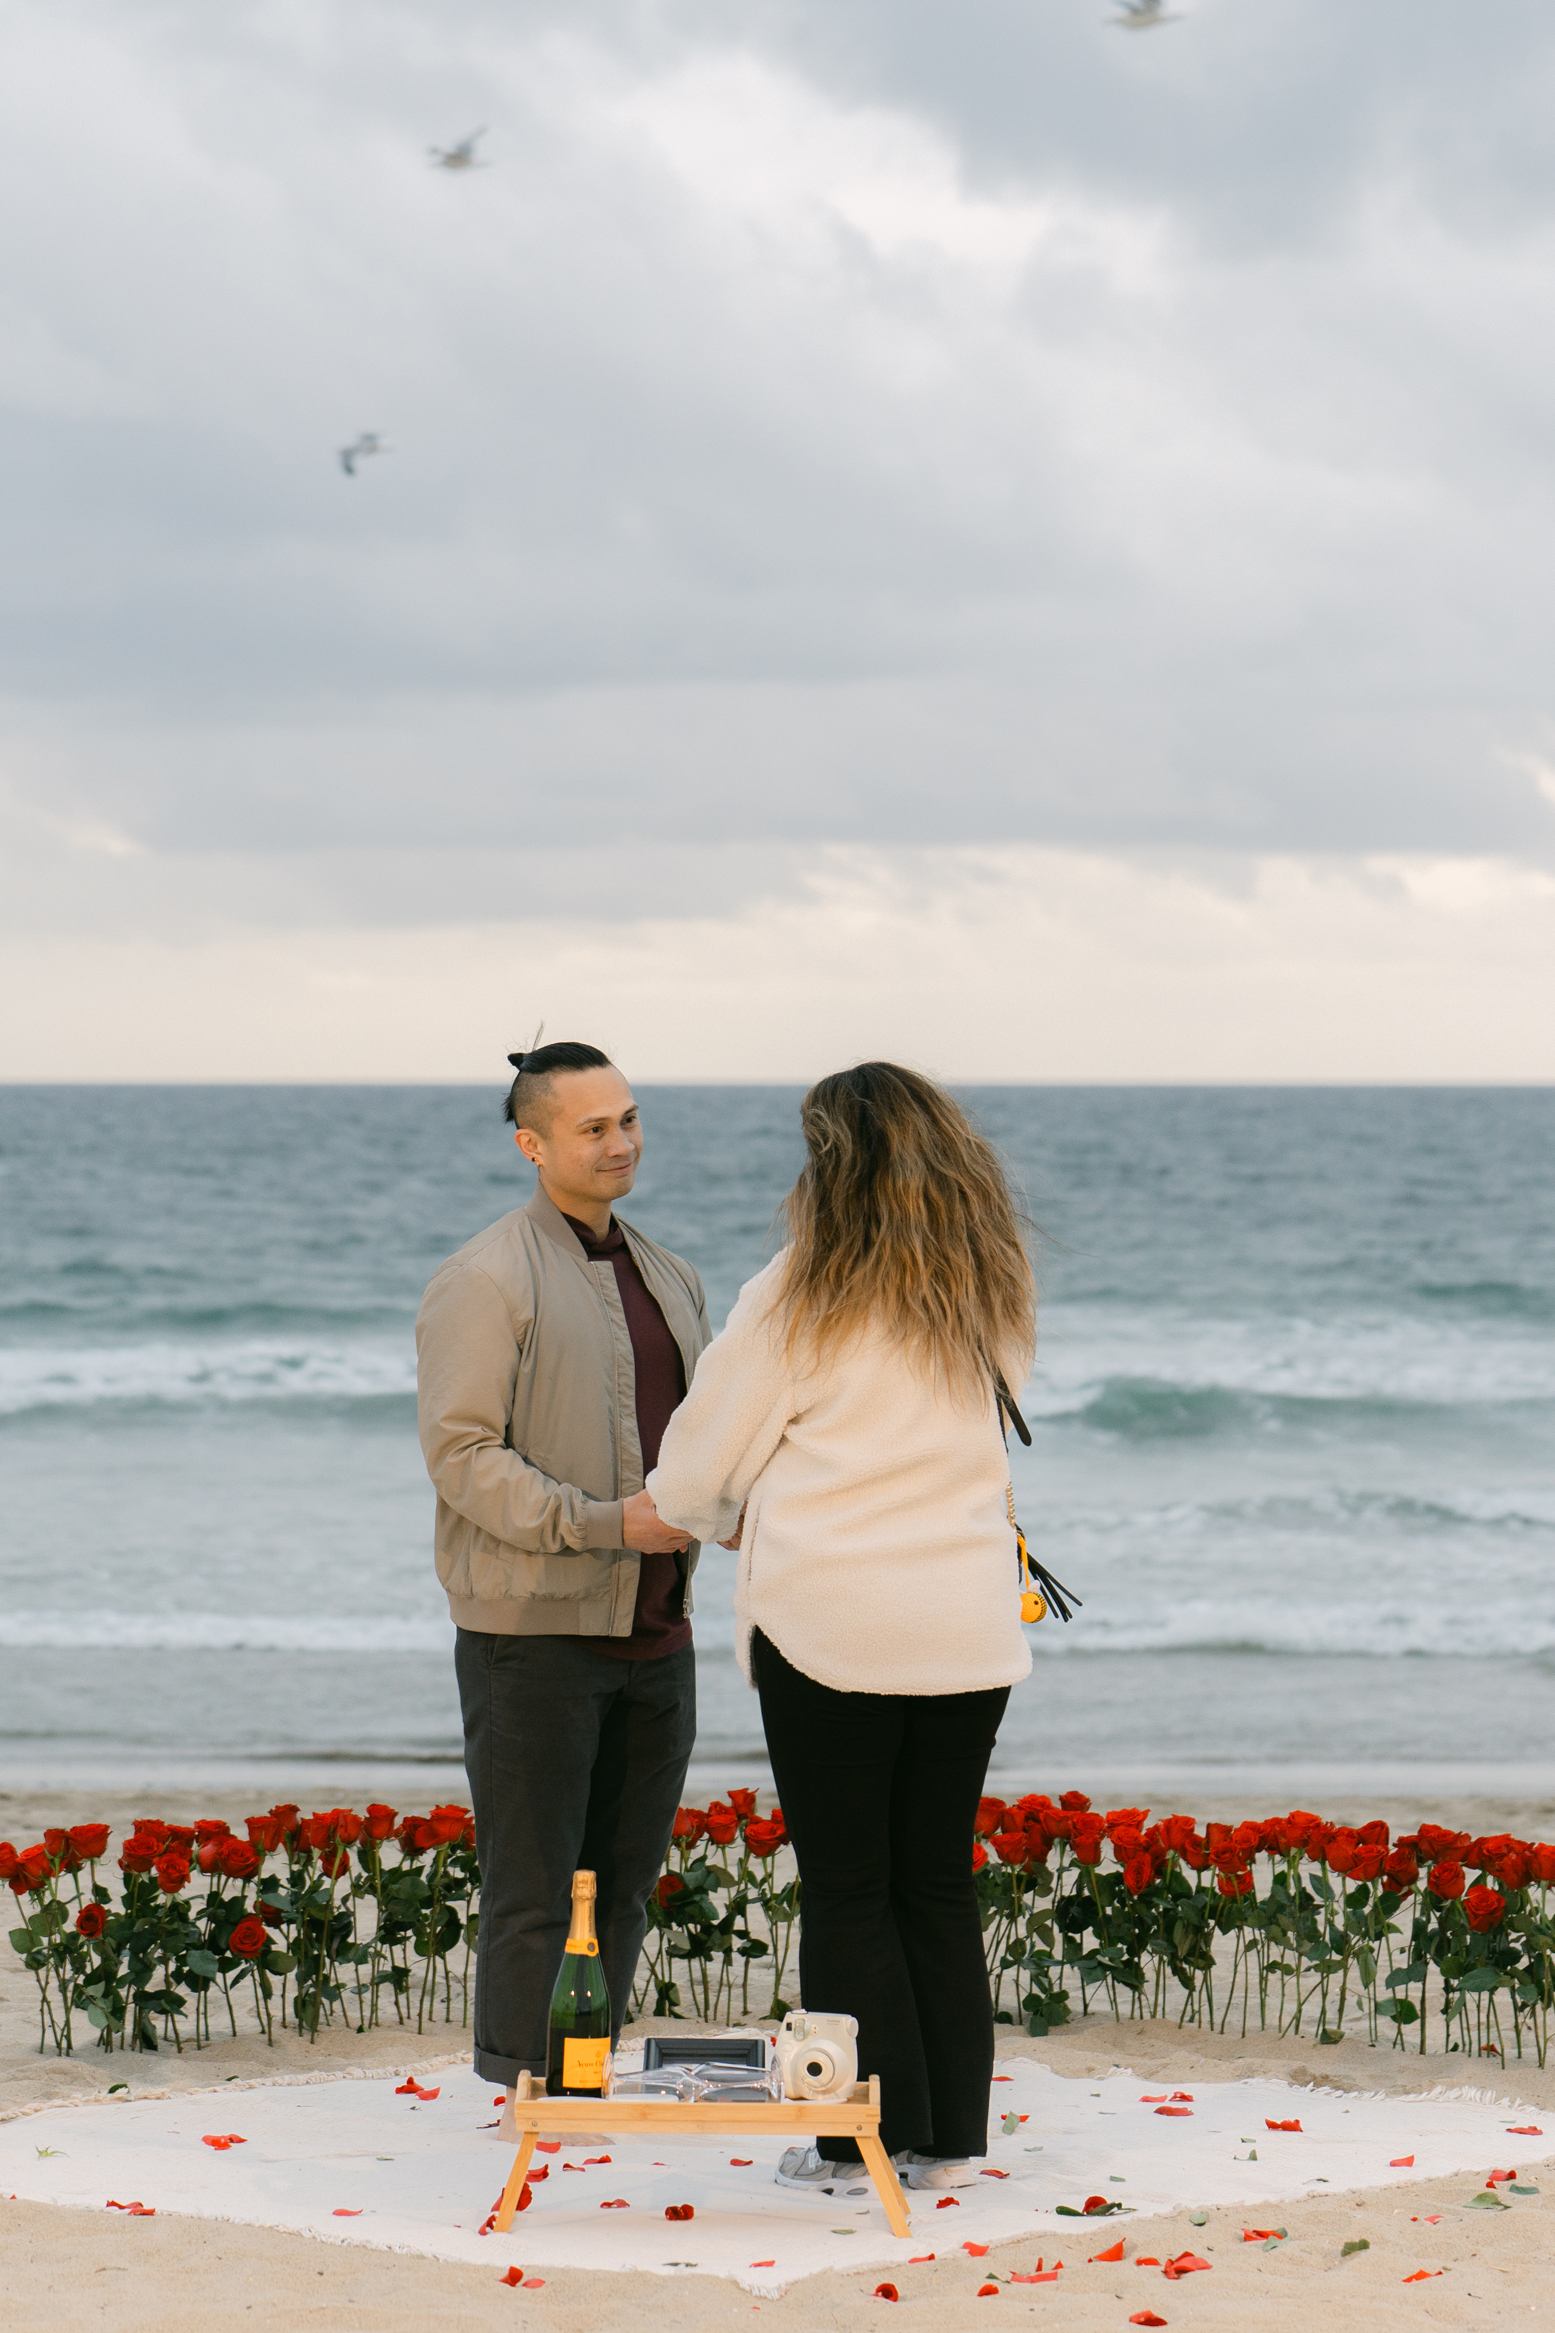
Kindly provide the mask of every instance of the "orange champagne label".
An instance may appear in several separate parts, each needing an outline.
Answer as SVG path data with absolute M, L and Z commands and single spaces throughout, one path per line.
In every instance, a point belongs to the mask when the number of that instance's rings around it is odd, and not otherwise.
M 588 1956 L 597 1956 L 599 1951 L 598 1940 L 593 1937 L 583 1938 L 569 1937 L 565 1948 L 567 1952 L 577 1955 Z
M 562 2078 L 566 2088 L 584 2088 L 603 2087 L 608 2070 L 610 2053 L 608 2037 L 593 2039 L 564 2038 Z

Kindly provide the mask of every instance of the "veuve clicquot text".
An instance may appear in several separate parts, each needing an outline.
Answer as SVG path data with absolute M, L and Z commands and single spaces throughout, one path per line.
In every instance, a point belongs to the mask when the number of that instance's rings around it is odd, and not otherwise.
M 581 1870 L 573 1874 L 570 1930 L 549 2013 L 546 2089 L 549 2095 L 603 2096 L 609 2071 L 611 2022 L 609 1996 L 601 1966 L 594 1919 L 597 1884 L 595 1873 Z

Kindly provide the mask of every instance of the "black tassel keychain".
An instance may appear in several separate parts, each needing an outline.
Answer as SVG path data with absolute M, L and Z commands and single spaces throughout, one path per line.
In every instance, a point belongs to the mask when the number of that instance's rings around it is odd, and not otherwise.
M 1044 1619 L 1051 1608 L 1066 1624 L 1072 1617 L 1070 1606 L 1083 1609 L 1083 1602 L 1040 1563 L 1030 1557 L 1025 1537 L 1016 1515 L 1012 1482 L 1007 1484 L 1007 1508 L 1009 1521 L 1016 1537 L 1023 1623 L 1037 1623 Z M 1002 1433 L 1007 1442 L 1008 1423 L 1013 1425 L 1023 1445 L 1030 1448 L 1031 1434 L 1000 1373 L 994 1379 Z

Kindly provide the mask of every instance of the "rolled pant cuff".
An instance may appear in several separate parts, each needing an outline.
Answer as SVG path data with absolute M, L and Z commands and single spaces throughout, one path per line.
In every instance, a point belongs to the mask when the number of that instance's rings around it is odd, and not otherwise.
M 514 2087 L 520 2072 L 527 2072 L 532 2076 L 544 2076 L 546 2070 L 545 2061 L 523 2061 L 484 2050 L 477 2046 L 473 2053 L 473 2069 L 479 2078 L 499 2083 L 506 2087 Z

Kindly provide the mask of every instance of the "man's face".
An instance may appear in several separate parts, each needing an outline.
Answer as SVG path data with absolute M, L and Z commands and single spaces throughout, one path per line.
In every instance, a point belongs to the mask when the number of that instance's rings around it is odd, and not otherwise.
M 613 1067 L 556 1073 L 550 1081 L 550 1120 L 544 1131 L 520 1126 L 514 1136 L 523 1154 L 540 1169 L 547 1187 L 565 1213 L 569 1197 L 594 1208 L 609 1207 L 632 1190 L 644 1141 L 637 1107 L 626 1080 Z

